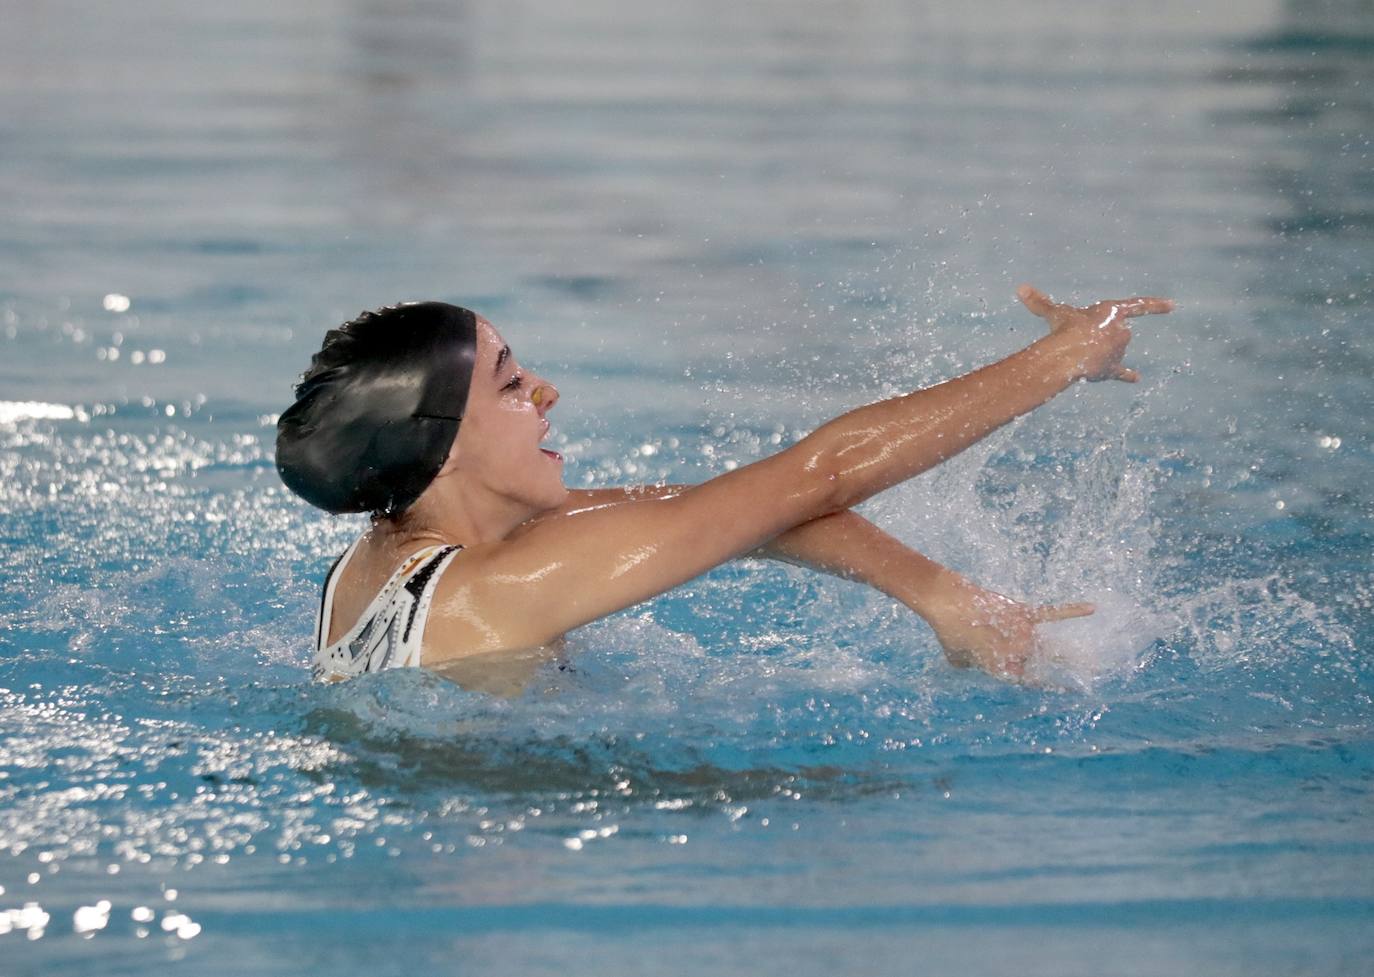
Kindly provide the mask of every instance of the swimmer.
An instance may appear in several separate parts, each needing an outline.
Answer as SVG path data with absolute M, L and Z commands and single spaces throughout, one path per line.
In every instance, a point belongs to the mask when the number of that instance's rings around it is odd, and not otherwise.
M 365 314 L 328 334 L 278 424 L 277 466 L 287 487 L 329 512 L 370 512 L 371 525 L 334 564 L 326 579 L 315 635 L 314 675 L 332 680 L 409 664 L 437 669 L 468 689 L 516 693 L 544 662 L 559 657 L 566 632 L 672 589 L 731 559 L 747 556 L 783 559 L 866 584 L 904 603 L 929 624 L 951 663 L 1015 681 L 1022 677 L 1039 624 L 1093 613 L 1089 604 L 1031 606 L 987 590 L 909 548 L 851 510 L 854 505 L 945 460 L 1081 380 L 1137 382 L 1139 375 L 1121 362 L 1131 338 L 1128 318 L 1171 311 L 1167 298 L 1138 297 L 1071 307 L 1025 284 L 1017 291 L 1027 310 L 1047 321 L 1048 334 L 998 362 L 936 385 L 848 411 L 778 453 L 699 484 L 572 490 L 564 486 L 562 456 L 541 446 L 560 393 L 552 383 L 524 366 L 489 321 L 463 308 L 436 302 L 405 304 Z

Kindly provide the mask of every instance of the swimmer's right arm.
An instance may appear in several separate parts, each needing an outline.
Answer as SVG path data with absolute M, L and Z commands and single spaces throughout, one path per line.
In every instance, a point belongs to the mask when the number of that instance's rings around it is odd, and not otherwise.
M 1076 380 L 1137 379 L 1121 361 L 1130 338 L 1127 317 L 1169 311 L 1173 304 L 1163 299 L 1139 298 L 1097 303 L 1081 309 L 1056 304 L 1027 285 L 1019 292 L 1028 309 L 1050 322 L 1051 334 L 1005 359 L 945 383 L 853 410 L 831 421 L 783 451 L 668 498 L 591 509 L 534 526 L 514 539 L 471 549 L 467 571 L 445 575 L 435 609 L 461 622 L 465 636 L 490 635 L 488 647 L 541 644 L 568 630 L 662 593 L 733 557 L 752 550 L 794 526 L 848 508 L 947 459 L 1008 422 L 1048 401 Z
M 795 525 L 745 556 L 782 561 L 864 584 L 902 603 L 931 626 L 949 662 L 959 668 L 976 667 L 998 677 L 1015 680 L 1021 676 L 1036 639 L 1035 629 L 1039 624 L 1092 614 L 1093 605 L 1081 602 L 1052 605 L 1029 605 L 987 589 L 901 542 L 851 509 Z M 663 484 L 572 491 L 566 506 L 539 519 L 565 516 L 597 506 L 622 505 L 681 494 L 691 486 Z

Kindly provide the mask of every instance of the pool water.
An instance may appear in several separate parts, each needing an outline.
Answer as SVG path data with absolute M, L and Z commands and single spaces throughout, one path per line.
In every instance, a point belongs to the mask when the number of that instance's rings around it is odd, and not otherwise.
M 192 5 L 140 0 L 107 9 L 64 1 L 6 11 L 0 46 L 0 973 L 10 974 L 551 973 L 1367 974 L 1374 945 L 1374 597 L 1371 458 L 1374 297 L 1374 16 L 1360 3 L 1218 5 L 801 3 L 718 4 L 329 2 Z M 396 672 L 327 687 L 308 682 L 310 631 L 323 572 L 362 525 L 317 514 L 281 488 L 272 461 L 273 423 L 325 329 L 363 309 L 410 297 L 462 301 L 489 316 L 524 360 L 560 385 L 554 430 L 573 487 L 709 477 L 776 451 L 843 409 L 936 381 L 1008 353 L 1040 333 L 1012 296 L 1023 279 L 1066 299 L 1153 292 L 1179 299 L 1174 315 L 1139 320 L 1130 358 L 1144 382 L 1080 386 L 931 474 L 873 499 L 862 511 L 911 545 L 1002 591 L 1038 601 L 1095 600 L 1097 616 L 1044 629 L 1050 650 L 1029 687 L 950 669 L 925 625 L 877 593 L 786 566 L 744 561 L 570 635 L 571 672 L 549 671 L 514 701 L 473 695 L 430 673 Z

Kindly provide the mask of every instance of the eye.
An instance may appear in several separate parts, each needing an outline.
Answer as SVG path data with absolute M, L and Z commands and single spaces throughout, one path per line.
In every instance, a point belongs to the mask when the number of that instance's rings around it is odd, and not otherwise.
M 521 374 L 517 373 L 501 388 L 502 391 L 518 389 L 521 385 L 523 378 Z

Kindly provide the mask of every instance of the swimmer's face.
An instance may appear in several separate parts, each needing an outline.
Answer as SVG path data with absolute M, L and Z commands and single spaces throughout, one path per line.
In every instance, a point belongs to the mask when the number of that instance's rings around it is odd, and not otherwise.
M 566 500 L 568 493 L 562 482 L 562 459 L 556 453 L 539 447 L 550 429 L 546 416 L 558 399 L 558 391 L 552 384 L 523 366 L 491 324 L 478 315 L 476 356 L 467 404 L 450 459 L 455 475 L 474 480 L 499 495 L 538 511 L 556 508 Z

